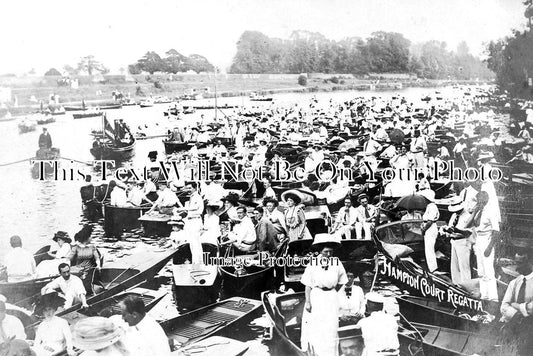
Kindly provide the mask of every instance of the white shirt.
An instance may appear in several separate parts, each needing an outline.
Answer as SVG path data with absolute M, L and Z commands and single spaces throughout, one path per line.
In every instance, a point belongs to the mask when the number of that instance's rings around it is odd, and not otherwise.
M 399 349 L 399 342 L 397 334 L 398 330 L 398 324 L 394 316 L 381 311 L 371 313 L 368 317 L 362 319 L 358 322 L 357 326 L 361 328 L 365 347 L 365 351 L 367 355 L 373 355 L 381 351 L 389 349 Z
M 362 222 L 367 222 L 367 219 L 365 209 L 362 205 L 360 205 L 356 208 L 357 214 L 357 221 Z M 374 219 L 377 215 L 377 211 L 376 207 L 370 204 L 367 204 L 367 208 L 368 212 L 370 218 Z
M 345 207 L 340 208 L 336 219 L 336 223 L 337 227 L 339 227 L 343 225 L 354 225 L 356 221 L 357 217 L 357 212 L 356 208 L 352 206 L 348 209 Z M 348 211 L 348 219 L 346 216 L 346 212 Z
M 50 320 L 44 319 L 38 327 L 35 338 L 35 346 L 50 347 L 57 353 L 66 349 L 72 349 L 72 338 L 70 326 L 67 321 L 54 315 Z
M 165 190 L 159 192 L 158 194 L 158 198 L 155 204 L 158 206 L 163 207 L 171 207 L 177 204 L 178 200 L 177 196 L 176 195 L 173 191 L 168 188 L 163 189 Z
M 165 334 L 161 326 L 152 317 L 145 315 L 143 319 L 135 326 L 127 328 L 124 338 L 126 346 L 131 350 L 132 356 L 165 356 L 170 355 L 170 348 L 167 336 Z
M 130 192 L 129 195 L 128 199 L 132 204 L 136 206 L 140 206 L 142 203 L 144 198 L 144 194 L 142 190 L 141 189 L 137 187 L 133 187 Z
M 17 339 L 24 340 L 26 339 L 26 336 L 22 322 L 14 316 L 6 314 L 4 320 L 0 322 L 0 325 L 6 335 L 7 339 L 14 337 Z M 0 332 L 0 344 L 6 340 L 2 339 Z
M 110 195 L 110 204 L 113 206 L 119 207 L 123 207 L 128 206 L 128 201 L 127 196 L 124 190 L 125 189 L 119 188 L 121 187 L 116 186 L 113 190 Z
M 31 279 L 34 277 L 36 269 L 35 260 L 32 254 L 25 250 L 21 247 L 17 247 L 10 250 L 6 255 L 4 259 L 4 265 L 6 266 L 9 280 L 12 281 L 21 281 Z
M 190 200 L 185 203 L 185 207 L 188 211 L 188 213 L 187 217 L 190 218 L 194 218 L 201 217 L 202 214 L 204 209 L 204 203 L 202 198 L 198 192 L 194 192 L 190 197 L 189 199 Z
M 247 216 L 242 219 L 241 223 L 236 223 L 231 234 L 232 239 L 236 240 L 235 246 L 243 251 L 250 251 L 255 247 L 255 243 L 257 239 L 254 225 L 251 219 Z
M 70 275 L 69 279 L 67 281 L 61 276 L 57 278 L 49 283 L 43 288 L 44 293 L 51 292 L 59 288 L 63 294 L 66 295 L 76 296 L 85 295 L 86 291 L 83 283 L 80 278 L 74 275 Z
M 361 287 L 356 285 L 351 285 L 351 294 L 349 298 L 346 294 L 345 286 L 344 284 L 338 292 L 340 310 L 340 314 L 358 314 L 356 313 L 364 314 L 366 309 L 366 303 L 364 293 Z

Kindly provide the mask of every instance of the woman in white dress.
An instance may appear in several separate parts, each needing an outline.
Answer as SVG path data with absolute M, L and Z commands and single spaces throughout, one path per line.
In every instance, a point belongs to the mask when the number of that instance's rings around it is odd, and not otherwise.
M 218 210 L 218 206 L 212 205 L 207 205 L 205 210 L 205 214 L 203 217 L 204 221 L 203 222 L 203 227 L 202 234 L 200 239 L 202 243 L 207 243 L 216 244 L 218 243 L 218 239 L 221 235 L 220 224 L 220 220 L 218 216 L 214 212 Z
M 317 234 L 313 243 L 313 248 L 319 252 L 318 259 L 314 260 L 308 264 L 300 282 L 305 285 L 305 292 L 306 300 L 302 320 L 301 346 L 304 351 L 308 351 L 318 356 L 338 356 L 338 323 L 339 313 L 338 292 L 348 280 L 345 270 L 340 260 L 331 257 L 335 248 L 340 247 L 340 243 L 330 234 Z
M 72 241 L 67 232 L 62 231 L 58 231 L 54 236 L 53 240 L 57 243 L 58 249 L 47 253 L 54 259 L 47 260 L 41 261 L 36 268 L 37 278 L 47 277 L 53 275 L 57 275 L 58 267 L 60 263 L 66 263 L 70 265 L 70 261 L 69 257 L 71 252 L 71 246 L 70 244 Z
M 34 347 L 38 355 L 48 356 L 49 355 L 56 355 L 66 351 L 69 356 L 76 354 L 73 349 L 72 337 L 70 327 L 67 321 L 54 315 L 58 308 L 63 303 L 56 293 L 50 293 L 41 297 L 40 304 L 42 307 L 42 314 L 44 319 L 37 329 L 34 343 Z

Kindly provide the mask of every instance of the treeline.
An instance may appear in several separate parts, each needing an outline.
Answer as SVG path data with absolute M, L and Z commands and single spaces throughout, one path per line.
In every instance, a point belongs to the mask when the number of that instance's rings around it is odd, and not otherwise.
M 522 31 L 514 30 L 512 36 L 507 37 L 496 41 L 491 41 L 488 45 L 488 57 L 487 62 L 490 69 L 495 72 L 497 84 L 503 89 L 507 90 L 514 96 L 531 99 L 533 96 L 533 79 L 533 63 L 532 59 L 533 49 L 533 34 L 531 30 L 531 23 L 533 16 L 533 5 L 531 0 L 523 2 L 527 7 L 524 14 L 529 23 L 528 29 Z
M 457 79 L 490 78 L 494 76 L 482 61 L 470 54 L 466 43 L 461 43 L 456 51 L 449 51 L 444 42 L 431 41 L 420 44 L 413 44 L 400 33 L 386 32 L 375 32 L 367 40 L 357 37 L 346 38 L 340 41 L 331 40 L 319 33 L 304 31 L 294 31 L 288 40 L 269 37 L 260 32 L 246 30 L 241 36 L 237 44 L 237 51 L 230 68 L 230 73 L 301 73 L 314 72 L 362 75 L 369 73 L 413 73 L 422 78 L 433 79 Z
M 193 54 L 189 56 L 182 55 L 173 48 L 165 53 L 165 57 L 162 57 L 154 51 L 149 51 L 135 63 L 128 66 L 128 70 L 130 74 L 139 74 L 144 71 L 152 74 L 156 72 L 172 73 L 175 74 L 179 72 L 186 72 L 191 70 L 197 73 L 206 72 L 211 72 L 214 70 L 214 66 L 204 57 L 197 54 Z

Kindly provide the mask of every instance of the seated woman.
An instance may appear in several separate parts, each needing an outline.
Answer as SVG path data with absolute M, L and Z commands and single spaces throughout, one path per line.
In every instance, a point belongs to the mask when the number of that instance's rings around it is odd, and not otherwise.
M 47 254 L 54 259 L 41 261 L 36 268 L 37 278 L 45 277 L 53 275 L 57 275 L 58 267 L 60 263 L 66 263 L 70 264 L 70 260 L 69 258 L 71 251 L 71 246 L 70 244 L 72 241 L 68 234 L 63 231 L 58 231 L 54 236 L 53 241 L 55 241 L 59 247 L 57 250 L 51 251 Z
M 38 355 L 48 356 L 62 354 L 66 351 L 69 356 L 77 354 L 73 350 L 71 330 L 67 321 L 59 317 L 55 316 L 57 310 L 63 303 L 61 298 L 55 293 L 50 293 L 42 296 L 39 302 L 41 313 L 44 319 L 38 327 L 36 331 L 36 335 L 34 343 L 34 348 Z
M 91 225 L 86 225 L 75 235 L 75 239 L 78 243 L 77 245 L 73 246 L 69 258 L 71 262 L 71 266 L 75 266 L 73 270 L 77 269 L 83 274 L 84 274 L 95 268 L 99 269 L 101 268 L 100 255 L 95 245 L 91 244 L 92 240 L 91 234 L 93 229 Z
M 201 242 L 211 243 L 216 245 L 218 243 L 218 239 L 221 235 L 220 224 L 220 220 L 218 216 L 214 212 L 218 209 L 218 205 L 208 203 L 205 209 L 205 214 L 203 217 L 203 226 L 202 233 L 200 237 Z

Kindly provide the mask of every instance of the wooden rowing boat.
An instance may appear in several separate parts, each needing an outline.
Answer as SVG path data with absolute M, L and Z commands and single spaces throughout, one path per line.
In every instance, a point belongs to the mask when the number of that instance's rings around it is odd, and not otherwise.
M 98 160 L 107 160 L 124 161 L 130 159 L 135 153 L 136 140 L 132 138 L 131 142 L 126 145 L 117 146 L 116 144 L 111 143 L 107 141 L 105 143 L 93 144 L 93 148 L 90 149 L 91 154 Z
M 482 315 L 475 315 L 470 311 L 459 308 L 453 308 L 445 304 L 436 301 L 421 297 L 405 295 L 396 297 L 399 306 L 400 312 L 406 319 L 412 322 L 431 325 L 440 326 L 448 328 L 486 334 L 491 333 L 500 333 L 498 323 L 482 323 Z
M 202 243 L 203 257 L 204 264 L 192 264 L 192 256 L 189 243 L 179 246 L 173 258 L 173 278 L 174 282 L 173 289 L 174 299 L 180 309 L 184 308 L 199 307 L 214 303 L 218 299 L 220 294 L 221 280 L 217 265 L 210 263 L 210 257 L 215 258 L 219 256 L 219 250 L 217 245 L 206 243 Z
M 224 257 L 233 257 L 248 261 L 250 265 L 247 266 L 236 263 L 227 267 L 223 265 L 219 267 L 223 278 L 223 292 L 228 296 L 238 295 L 251 298 L 258 297 L 262 291 L 274 288 L 277 276 L 281 274 L 276 273 L 276 266 L 269 263 L 261 264 L 257 254 L 251 251 L 249 255 L 234 255 L 235 252 L 234 247 L 231 246 L 226 248 Z M 287 242 L 281 244 L 273 255 L 275 257 L 281 257 L 286 246 Z
M 482 354 L 498 350 L 495 344 L 495 340 L 488 337 L 470 332 L 417 323 L 410 323 L 402 320 L 399 325 L 398 336 L 400 343 L 400 355 L 423 355 L 452 356 Z M 302 350 L 300 343 L 301 327 L 301 320 L 305 303 L 305 293 L 277 294 L 265 291 L 262 295 L 262 301 L 264 309 L 282 343 L 294 355 L 309 355 Z M 360 355 L 364 347 L 364 343 L 359 329 L 355 328 L 354 324 L 340 326 L 338 333 L 340 347 L 344 340 L 351 340 L 352 348 L 355 341 L 356 355 Z
M 157 291 L 139 287 L 135 287 L 90 305 L 89 308 L 81 309 L 62 315 L 62 318 L 68 321 L 71 326 L 78 322 L 80 320 L 89 317 L 98 316 L 109 317 L 113 315 L 121 315 L 120 302 L 131 296 L 139 297 L 144 303 L 147 312 L 151 310 L 165 295 L 165 291 Z
M 124 230 L 129 230 L 142 227 L 138 219 L 146 213 L 150 208 L 150 206 L 134 207 L 135 206 L 127 207 L 118 207 L 107 204 L 103 204 L 104 226 L 104 231 L 107 238 L 120 238 Z
M 386 258 L 379 264 L 378 273 L 389 280 L 400 288 L 408 290 L 411 294 L 429 298 L 435 300 L 443 301 L 449 306 L 457 307 L 457 305 L 476 312 L 483 312 L 485 303 L 476 297 L 464 287 L 453 285 L 450 279 L 442 275 L 428 272 L 427 268 L 423 268 L 420 264 L 424 264 L 424 237 L 421 231 L 422 220 L 404 220 L 382 225 L 376 228 L 372 237 L 377 249 Z M 449 267 L 449 262 L 439 260 L 439 270 Z
M 287 354 L 303 356 L 309 355 L 309 353 L 303 351 L 302 346 L 300 342 L 302 318 L 305 302 L 305 293 L 302 292 L 298 293 L 284 294 L 280 295 L 269 292 L 262 292 L 261 299 L 265 313 L 271 324 L 277 337 L 282 341 L 276 345 L 280 350 L 279 354 Z M 363 348 L 363 341 L 360 331 L 341 327 L 338 332 L 339 340 L 339 345 L 346 341 L 355 341 L 357 350 L 355 355 L 359 355 Z
M 239 356 L 245 354 L 249 347 L 246 343 L 230 338 L 219 336 L 212 336 L 186 347 L 182 350 L 176 351 L 171 354 L 178 356 L 194 354 L 196 356 Z
M 73 119 L 80 119 L 93 117 L 97 117 L 102 115 L 104 113 L 101 111 L 96 111 L 90 110 L 92 111 L 85 111 L 81 113 L 77 113 L 73 114 L 72 113 Z
M 374 257 L 377 252 L 373 241 L 369 240 L 341 240 L 341 247 L 335 250 L 334 256 L 339 258 L 347 272 L 351 272 L 362 281 L 364 273 L 374 269 Z M 302 258 L 313 255 L 312 248 L 313 239 L 303 239 L 289 242 L 283 255 L 303 261 Z M 303 288 L 300 281 L 306 266 L 283 266 L 284 283 L 290 283 L 292 288 Z
M 228 327 L 244 320 L 260 310 L 261 302 L 256 300 L 238 297 L 233 297 L 201 308 L 161 323 L 168 337 L 173 350 L 184 349 L 188 346 L 207 338 Z
M 140 251 L 134 254 L 106 264 L 98 273 L 96 269 L 90 272 L 85 280 L 86 289 L 93 289 L 88 291 L 87 302 L 90 306 L 114 296 L 121 292 L 138 285 L 153 278 L 167 263 L 172 257 L 176 249 L 167 249 L 162 251 L 155 250 L 148 250 Z M 81 310 L 81 302 L 58 313 L 57 316 L 64 316 Z M 35 323 L 32 327 L 36 327 Z
M 157 237 L 164 236 L 166 237 L 170 235 L 172 228 L 168 223 L 171 219 L 171 215 L 161 214 L 154 211 L 149 214 L 145 214 L 138 219 L 143 229 L 144 235 L 149 236 L 155 236 Z
M 191 148 L 193 144 L 192 143 L 163 140 L 162 142 L 163 142 L 166 154 L 171 154 L 177 152 L 187 151 Z

